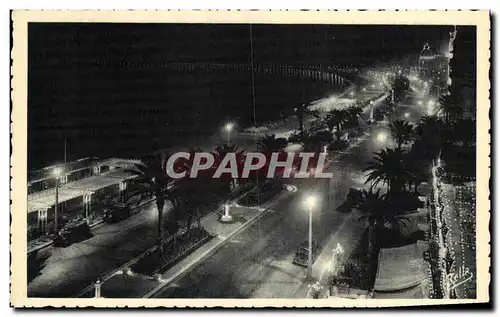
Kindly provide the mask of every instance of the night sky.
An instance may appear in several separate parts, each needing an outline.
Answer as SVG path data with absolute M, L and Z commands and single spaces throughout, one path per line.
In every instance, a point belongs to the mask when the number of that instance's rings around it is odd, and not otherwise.
M 244 77 L 238 87 L 231 87 L 216 75 L 193 78 L 169 73 L 160 65 L 170 61 L 240 63 L 250 63 L 250 25 L 180 24 L 61 24 L 29 23 L 28 126 L 28 164 L 30 168 L 38 168 L 63 159 L 64 135 L 68 140 L 68 159 L 76 159 L 85 156 L 132 156 L 139 152 L 151 150 L 177 138 L 194 127 L 186 127 L 183 118 L 198 119 L 191 114 L 197 112 L 199 118 L 214 112 L 223 113 L 230 107 L 223 101 L 224 93 L 213 94 L 217 90 L 234 91 L 237 96 L 248 79 Z M 255 64 L 341 64 L 361 67 L 402 58 L 409 54 L 418 54 L 426 41 L 438 52 L 447 40 L 452 27 L 309 25 L 252 25 L 253 55 Z M 153 131 L 158 139 L 144 147 L 130 150 L 128 139 Z M 236 101 L 230 115 L 249 114 L 247 101 Z M 181 104 L 200 87 L 206 89 L 198 98 L 205 101 L 203 106 L 191 101 Z M 219 123 L 208 117 L 198 123 L 206 123 L 207 132 Z M 257 96 L 262 104 L 266 101 L 267 93 L 262 90 L 263 97 Z M 155 131 L 163 125 L 169 125 L 162 133 Z M 142 145 L 146 143 L 143 138 L 136 141 Z M 239 82 L 233 77 L 227 82 Z M 129 151 L 123 151 L 128 145 Z

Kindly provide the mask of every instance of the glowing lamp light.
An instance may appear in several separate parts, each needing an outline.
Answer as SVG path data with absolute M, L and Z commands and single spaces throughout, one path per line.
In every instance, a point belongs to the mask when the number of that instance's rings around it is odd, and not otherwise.
M 313 195 L 309 195 L 305 200 L 304 202 L 306 207 L 310 208 L 308 209 L 313 209 L 315 207 L 317 200 L 317 198 Z
M 404 114 L 405 118 L 407 118 L 411 115 L 409 114 L 411 113 L 407 112 Z
M 60 168 L 55 168 L 54 167 L 53 174 L 55 177 L 59 177 L 62 173 L 62 169 Z
M 233 129 L 233 125 L 232 123 L 228 123 L 228 125 L 227 123 L 225 127 L 226 131 L 230 132 L 228 131 L 231 131 Z
M 376 136 L 377 141 L 381 143 L 385 143 L 387 139 L 387 135 L 385 133 L 381 132 L 379 134 L 378 132 L 377 138 Z

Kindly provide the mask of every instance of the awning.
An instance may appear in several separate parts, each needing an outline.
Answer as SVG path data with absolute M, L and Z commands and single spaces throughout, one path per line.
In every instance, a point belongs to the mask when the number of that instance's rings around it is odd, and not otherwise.
M 58 202 L 60 203 L 84 196 L 86 194 L 91 194 L 94 192 L 107 187 L 118 184 L 123 181 L 136 177 L 137 176 L 123 169 L 115 169 L 97 176 L 93 176 L 76 181 L 60 185 L 58 196 Z M 55 188 L 51 188 L 28 196 L 28 213 L 50 208 L 55 204 Z
M 419 285 L 427 279 L 428 275 L 428 264 L 423 258 L 423 252 L 429 247 L 426 242 L 419 241 L 416 243 L 402 247 L 392 248 L 385 248 L 381 249 L 379 255 L 378 268 L 374 288 L 375 291 L 391 292 L 396 291 L 406 290 Z

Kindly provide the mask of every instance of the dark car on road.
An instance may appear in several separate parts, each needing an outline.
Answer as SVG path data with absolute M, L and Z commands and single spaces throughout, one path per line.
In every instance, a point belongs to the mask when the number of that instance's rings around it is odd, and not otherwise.
M 296 252 L 293 260 L 293 264 L 294 264 L 306 267 L 308 266 L 308 259 L 309 243 L 308 241 L 304 241 L 298 248 Z M 319 251 L 319 246 L 316 241 L 313 240 L 312 245 L 312 262 L 314 263 L 318 255 Z
M 132 211 L 129 205 L 120 205 L 118 206 L 113 208 L 107 209 L 104 213 L 103 220 L 106 222 L 111 223 L 118 222 L 131 216 L 132 215 Z
M 247 195 L 238 201 L 238 204 L 245 206 L 256 206 L 263 203 L 267 201 L 271 198 L 276 195 L 282 190 L 283 190 L 284 186 L 282 182 L 278 180 L 271 180 L 264 183 L 259 184 L 258 189 L 251 192 Z
M 67 247 L 73 243 L 81 241 L 91 237 L 92 235 L 90 228 L 88 224 L 85 220 L 80 220 L 78 221 L 72 221 L 66 224 L 55 236 L 53 242 L 54 246 L 61 247 Z

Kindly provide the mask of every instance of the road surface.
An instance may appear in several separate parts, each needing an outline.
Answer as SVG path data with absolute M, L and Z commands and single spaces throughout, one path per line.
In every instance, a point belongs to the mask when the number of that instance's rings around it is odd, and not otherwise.
M 350 187 L 363 187 L 364 180 L 362 171 L 365 162 L 379 146 L 370 138 L 367 139 L 334 162 L 331 170 L 335 173 L 329 184 L 333 200 L 332 205 L 328 201 L 328 197 L 325 193 L 326 180 L 303 180 L 295 183 L 299 189 L 295 195 L 279 202 L 265 215 L 258 221 L 239 234 L 232 238 L 230 242 L 186 275 L 169 286 L 155 296 L 162 298 L 282 298 L 305 297 L 307 293 L 307 283 L 303 283 L 306 268 L 292 264 L 293 257 L 298 245 L 307 240 L 308 226 L 308 214 L 303 205 L 304 196 L 310 192 L 316 192 L 324 202 L 313 214 L 313 238 L 323 247 L 330 236 L 336 232 L 350 215 L 337 212 L 335 208 L 343 202 Z M 346 242 L 356 244 L 357 240 Z
M 278 202 L 272 209 L 258 221 L 239 234 L 233 237 L 230 242 L 185 275 L 156 294 L 155 298 L 306 298 L 309 282 L 304 282 L 306 268 L 292 264 L 294 254 L 299 244 L 307 240 L 308 226 L 308 214 L 303 205 L 304 195 L 310 192 L 317 192 L 323 199 L 322 207 L 313 213 L 313 237 L 323 249 L 328 240 L 345 224 L 356 222 L 346 221 L 350 215 L 342 214 L 335 210 L 345 199 L 349 187 L 361 188 L 365 186 L 363 169 L 367 160 L 371 159 L 372 153 L 395 143 L 389 135 L 386 145 L 375 141 L 373 136 L 381 130 L 387 131 L 387 127 L 382 124 L 372 128 L 371 134 L 363 141 L 334 161 L 331 169 L 335 176 L 330 180 L 329 189 L 333 202 L 329 205 L 325 187 L 326 181 L 304 180 L 295 183 L 299 189 L 296 194 L 288 199 Z M 405 108 L 396 112 L 398 119 L 403 119 L 406 112 L 410 112 L 412 117 L 416 119 L 419 113 L 413 109 Z M 346 249 L 351 249 L 358 241 L 345 241 L 340 241 Z M 344 232 L 350 228 L 342 228 Z

